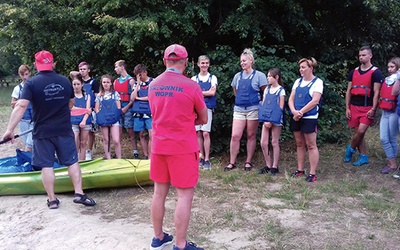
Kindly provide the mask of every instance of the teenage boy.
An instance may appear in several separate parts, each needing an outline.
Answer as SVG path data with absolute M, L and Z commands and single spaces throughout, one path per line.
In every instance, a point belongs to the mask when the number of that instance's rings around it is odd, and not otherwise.
M 148 100 L 148 91 L 149 85 L 154 78 L 148 76 L 147 70 L 145 66 L 141 64 L 137 64 L 134 69 L 134 74 L 136 77 L 136 83 L 130 99 L 134 102 L 133 104 L 132 111 L 134 114 L 134 131 L 139 133 L 140 141 L 145 159 L 148 159 L 150 154 L 150 148 L 152 136 L 152 119 L 150 110 L 150 106 Z M 147 140 L 145 133 L 146 129 L 148 131 L 148 135 L 149 139 Z
M 381 84 L 383 83 L 384 79 L 382 72 L 376 67 L 371 64 L 372 55 L 372 49 L 368 46 L 362 46 L 359 51 L 359 58 L 360 66 L 350 72 L 348 76 L 348 85 L 346 93 L 346 116 L 348 120 L 348 124 L 355 132 L 350 143 L 347 147 L 344 158 L 344 162 L 350 162 L 354 153 L 358 150 L 359 152 L 359 159 L 353 163 L 353 166 L 360 166 L 368 163 L 369 161 L 366 149 L 366 143 L 364 137 L 368 127 L 372 125 L 374 121 L 376 109 L 378 108 Z
M 211 142 L 210 135 L 212 123 L 212 115 L 213 111 L 216 107 L 216 91 L 218 82 L 216 76 L 208 72 L 210 64 L 210 60 L 208 56 L 204 55 L 200 55 L 198 59 L 197 65 L 200 69 L 200 73 L 197 75 L 192 77 L 192 80 L 196 81 L 201 87 L 205 102 L 207 107 L 208 119 L 207 124 L 196 125 L 196 130 L 200 152 L 203 157 L 200 158 L 199 167 L 203 167 L 205 170 L 209 170 L 211 167 L 210 158 L 210 154 Z
M 119 60 L 113 65 L 115 66 L 114 70 L 119 76 L 119 78 L 115 79 L 114 84 L 114 89 L 119 93 L 121 100 L 122 114 L 120 122 L 120 134 L 122 139 L 122 128 L 125 128 L 128 132 L 132 146 L 134 157 L 136 159 L 140 158 L 137 149 L 135 133 L 133 129 L 134 125 L 133 117 L 133 113 L 131 111 L 132 104 L 131 97 L 132 91 L 134 87 L 135 82 L 133 78 L 127 73 L 127 66 L 124 60 Z
M 78 68 L 79 71 L 71 71 L 70 74 L 71 79 L 75 79 L 79 76 L 81 77 L 84 83 L 83 89 L 85 90 L 85 93 L 90 95 L 91 102 L 91 106 L 92 110 L 94 109 L 95 99 L 95 98 L 99 92 L 99 84 L 96 79 L 91 77 L 90 74 L 90 66 L 87 62 L 83 61 L 84 62 L 79 63 Z M 95 133 L 96 129 L 95 126 L 97 126 L 93 122 L 91 131 L 89 132 L 88 147 L 86 151 L 85 160 L 92 160 L 92 153 L 93 147 L 95 140 Z

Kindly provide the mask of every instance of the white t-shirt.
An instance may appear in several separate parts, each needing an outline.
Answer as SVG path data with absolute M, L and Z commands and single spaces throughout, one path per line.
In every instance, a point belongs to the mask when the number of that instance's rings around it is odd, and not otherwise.
M 313 93 L 316 92 L 321 94 L 322 96 L 323 92 L 323 83 L 322 79 L 318 78 L 310 88 L 309 91 L 310 96 L 313 96 Z M 296 90 L 296 89 L 299 85 L 299 82 L 301 78 L 298 78 L 293 85 L 292 90 L 292 92 Z M 304 119 L 317 119 L 319 114 L 318 113 L 315 115 L 313 115 L 302 118 Z M 300 87 L 304 87 L 308 85 L 311 81 L 306 81 L 303 79 L 301 83 Z

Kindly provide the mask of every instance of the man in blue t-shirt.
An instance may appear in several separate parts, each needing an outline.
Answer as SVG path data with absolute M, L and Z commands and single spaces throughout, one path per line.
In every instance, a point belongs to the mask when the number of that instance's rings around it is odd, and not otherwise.
M 55 153 L 61 165 L 69 166 L 68 172 L 73 184 L 75 193 L 73 202 L 88 206 L 92 206 L 97 203 L 82 192 L 82 177 L 80 168 L 78 161 L 77 151 L 70 121 L 70 110 L 74 104 L 74 92 L 70 81 L 65 77 L 58 74 L 53 70 L 54 65 L 53 55 L 49 52 L 44 50 L 35 54 L 35 66 L 38 72 L 35 76 L 31 78 L 26 82 L 20 99 L 18 100 L 12 113 L 5 133 L 2 139 L 11 139 L 15 136 L 13 132 L 16 126 L 21 119 L 29 103 L 32 103 L 34 128 L 33 137 L 32 166 L 42 167 L 42 181 L 49 198 L 46 203 L 50 209 L 58 209 L 60 201 L 55 197 L 54 188 L 55 176 L 53 167 Z

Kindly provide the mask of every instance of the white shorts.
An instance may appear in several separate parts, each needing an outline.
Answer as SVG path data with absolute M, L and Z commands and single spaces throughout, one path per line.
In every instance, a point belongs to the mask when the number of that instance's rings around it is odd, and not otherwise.
M 236 120 L 258 120 L 258 110 L 252 110 L 254 111 L 244 112 L 234 112 L 233 115 L 233 119 Z
M 195 127 L 197 132 L 198 131 L 211 132 L 212 122 L 212 109 L 207 109 L 208 119 L 208 120 L 206 124 L 196 125 Z

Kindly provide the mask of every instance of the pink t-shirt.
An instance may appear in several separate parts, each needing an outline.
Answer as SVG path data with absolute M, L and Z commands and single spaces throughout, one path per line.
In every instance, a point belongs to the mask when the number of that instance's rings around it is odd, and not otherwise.
M 153 80 L 150 84 L 148 97 L 153 120 L 152 125 L 152 153 L 157 154 L 168 155 L 185 154 L 199 151 L 194 122 L 195 122 L 197 112 L 206 108 L 202 92 L 199 85 L 194 81 L 186 77 L 179 73 L 172 71 L 166 71 Z

